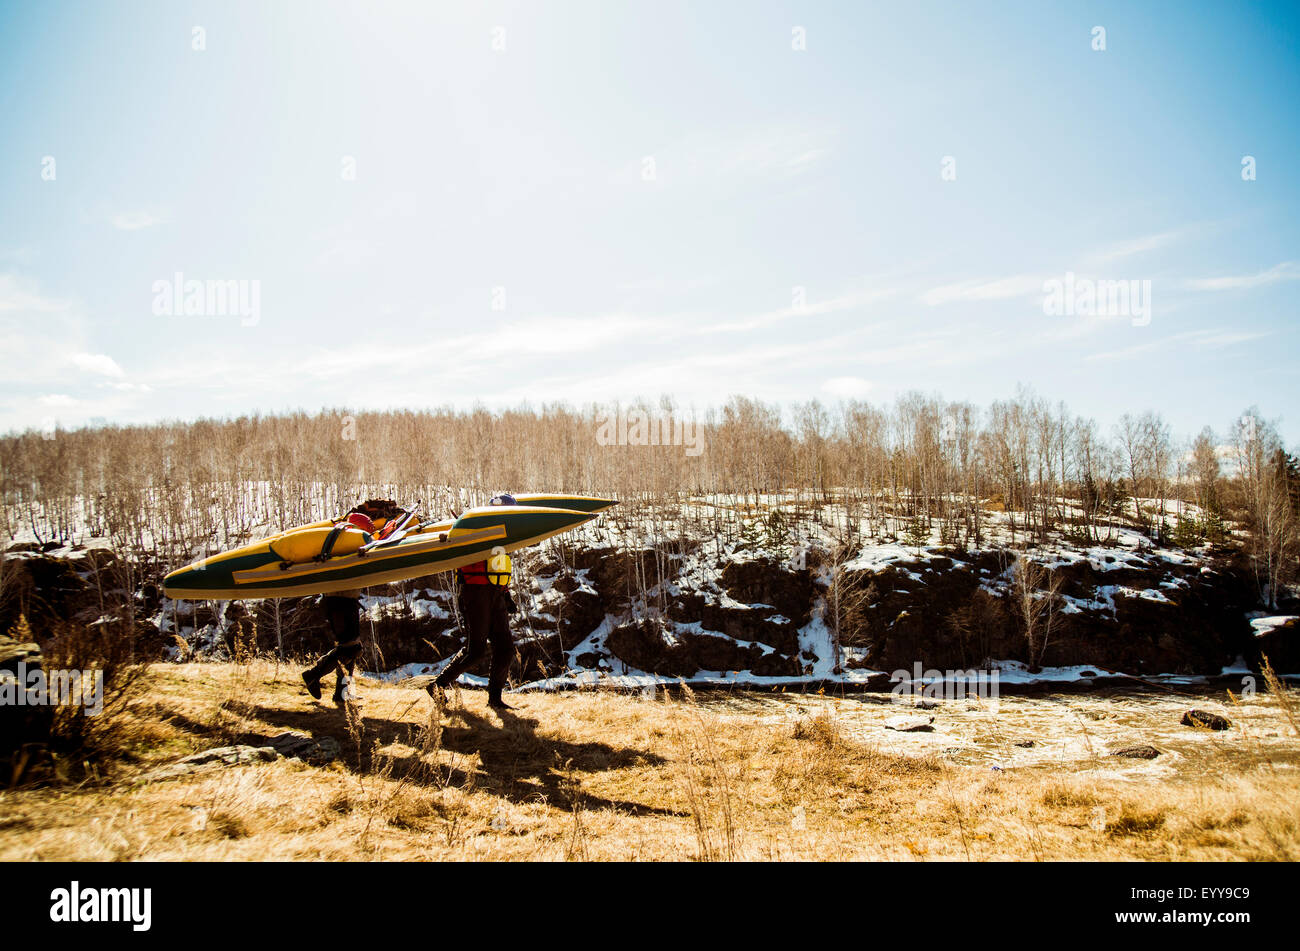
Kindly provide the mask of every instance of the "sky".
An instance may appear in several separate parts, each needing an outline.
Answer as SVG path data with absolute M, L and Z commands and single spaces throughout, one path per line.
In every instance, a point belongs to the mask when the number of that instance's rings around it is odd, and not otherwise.
M 360 3 L 0 2 L 0 431 L 345 408 L 505 407 L 669 396 L 681 412 L 719 405 L 734 393 L 776 402 L 857 398 L 885 404 L 914 389 L 984 406 L 1025 386 L 1109 427 L 1122 413 L 1157 410 L 1185 437 L 1208 425 L 1222 433 L 1253 405 L 1293 444 L 1300 440 L 1297 322 L 1300 290 L 1300 5 L 1235 3 L 932 3 L 688 2 Z M 1090 289 L 1129 292 L 1090 307 Z

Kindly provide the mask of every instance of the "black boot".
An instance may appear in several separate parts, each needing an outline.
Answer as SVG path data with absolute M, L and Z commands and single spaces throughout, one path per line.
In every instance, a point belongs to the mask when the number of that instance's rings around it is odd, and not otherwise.
M 314 668 L 302 672 L 302 678 L 309 694 L 316 700 L 320 700 L 322 695 L 320 680 Z
M 494 690 L 489 690 L 489 696 L 488 703 L 489 707 L 498 710 L 511 710 L 516 709 L 505 702 L 502 697 L 502 693 L 499 688 Z

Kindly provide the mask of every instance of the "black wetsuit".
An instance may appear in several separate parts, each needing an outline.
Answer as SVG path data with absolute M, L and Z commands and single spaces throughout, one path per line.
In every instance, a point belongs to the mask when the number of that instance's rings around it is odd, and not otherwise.
M 480 660 L 484 655 L 490 641 L 492 656 L 489 679 L 489 703 L 499 704 L 514 654 L 514 646 L 509 624 L 510 599 L 507 588 L 501 585 L 465 583 L 462 577 L 459 596 L 460 609 L 467 632 L 467 643 L 435 679 L 438 686 L 446 687 L 452 684 L 460 674 Z
M 316 665 L 304 674 L 304 678 L 318 680 L 332 672 L 338 672 L 334 693 L 335 701 L 341 699 L 346 677 L 350 677 L 354 674 L 356 660 L 361 650 L 360 637 L 360 598 L 349 594 L 337 594 L 322 596 L 321 607 L 336 643 L 335 647 L 321 658 Z

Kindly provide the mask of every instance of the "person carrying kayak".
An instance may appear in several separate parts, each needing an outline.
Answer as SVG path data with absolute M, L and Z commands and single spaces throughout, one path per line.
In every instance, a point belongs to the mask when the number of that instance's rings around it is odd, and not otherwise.
M 514 646 L 509 624 L 509 614 L 514 613 L 515 607 L 509 593 L 512 565 L 509 555 L 499 547 L 493 550 L 489 558 L 457 569 L 460 613 L 467 631 L 467 642 L 427 689 L 438 705 L 445 703 L 445 688 L 453 684 L 460 675 L 483 657 L 490 642 L 492 656 L 489 676 L 488 705 L 497 710 L 513 710 L 502 698 L 510 665 L 514 656 Z M 515 504 L 515 499 L 507 494 L 492 499 L 490 504 Z
M 320 607 L 336 645 L 312 667 L 302 673 L 302 678 L 309 694 L 316 700 L 322 699 L 321 679 L 332 673 L 337 674 L 332 700 L 340 705 L 356 699 L 353 684 L 356 660 L 361 650 L 360 636 L 361 590 L 352 589 L 321 596 Z M 396 525 L 404 510 L 390 500 L 371 499 L 352 509 L 340 524 L 355 527 L 370 536 L 382 537 L 385 528 Z

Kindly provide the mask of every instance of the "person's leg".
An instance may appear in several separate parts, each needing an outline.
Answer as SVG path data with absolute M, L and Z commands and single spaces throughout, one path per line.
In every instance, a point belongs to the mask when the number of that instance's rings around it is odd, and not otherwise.
M 309 692 L 316 699 L 320 699 L 320 680 L 332 672 L 337 673 L 341 681 L 350 666 L 354 666 L 356 658 L 360 654 L 359 627 L 359 599 L 348 597 L 325 596 L 322 601 L 322 609 L 336 643 L 335 647 L 324 655 L 313 667 L 303 672 L 302 677 Z M 336 683 L 335 696 L 336 700 L 341 692 L 340 683 Z
M 489 705 L 499 709 L 513 709 L 502 700 L 502 694 L 515 653 L 509 622 L 505 592 L 498 588 L 493 593 L 490 615 L 489 635 L 492 649 L 492 659 L 489 683 Z
M 340 597 L 333 600 L 337 602 L 332 620 L 339 643 L 335 650 L 337 670 L 337 677 L 333 697 L 334 702 L 339 703 L 351 698 L 348 692 L 358 657 L 361 651 L 360 634 L 360 603 L 358 599 Z
M 487 637 L 490 624 L 490 604 L 486 585 L 462 585 L 460 600 L 461 615 L 467 632 L 466 644 L 436 678 L 435 685 L 444 688 L 449 686 L 467 669 L 480 660 L 486 651 Z

